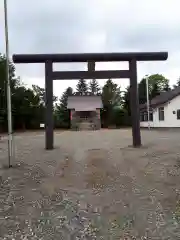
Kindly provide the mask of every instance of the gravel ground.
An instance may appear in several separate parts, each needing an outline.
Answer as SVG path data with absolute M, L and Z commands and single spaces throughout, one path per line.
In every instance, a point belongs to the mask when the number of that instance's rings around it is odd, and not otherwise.
M 14 166 L 11 170 L 6 167 L 7 161 L 7 138 L 0 139 L 0 162 L 2 166 L 0 173 L 2 177 L 0 191 L 0 239 L 41 239 L 45 240 L 68 239 L 103 239 L 107 240 L 122 239 L 166 239 L 170 240 L 180 239 L 180 140 L 180 132 L 164 131 L 142 131 L 143 146 L 138 150 L 131 147 L 132 139 L 130 130 L 102 130 L 100 131 L 64 132 L 55 134 L 55 149 L 51 151 L 44 151 L 44 134 L 38 133 L 16 134 L 15 139 L 15 155 Z

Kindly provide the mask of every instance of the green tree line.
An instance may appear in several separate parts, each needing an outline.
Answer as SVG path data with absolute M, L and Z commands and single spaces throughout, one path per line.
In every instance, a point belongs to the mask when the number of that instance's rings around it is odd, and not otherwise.
M 40 128 L 40 123 L 44 123 L 45 109 L 45 89 L 38 86 L 39 85 L 34 85 L 30 88 L 26 87 L 15 74 L 15 67 L 13 63 L 9 61 L 9 71 L 12 96 L 12 107 L 13 129 L 15 130 L 19 129 L 23 130 L 28 129 L 36 129 Z M 123 92 L 120 87 L 109 78 L 101 89 L 96 79 L 92 79 L 88 84 L 85 79 L 80 79 L 77 84 L 75 91 L 81 93 L 91 92 L 93 94 L 102 94 L 103 109 L 101 111 L 102 127 L 107 127 L 114 126 L 118 127 L 123 126 L 131 126 L 130 96 L 130 87 L 127 87 Z M 149 94 L 150 100 L 162 92 L 170 90 L 169 81 L 167 78 L 160 74 L 152 74 L 154 75 L 144 77 L 138 84 L 139 96 L 140 105 L 146 102 L 146 78 L 148 78 L 149 88 Z M 69 112 L 67 108 L 67 104 L 68 96 L 73 93 L 73 89 L 69 86 L 64 92 L 60 98 L 53 96 L 54 106 L 54 122 L 56 128 L 68 128 L 70 124 Z M 7 131 L 7 115 L 6 76 L 6 59 L 4 55 L 0 55 L 0 131 Z M 173 87 L 180 86 L 180 78 Z

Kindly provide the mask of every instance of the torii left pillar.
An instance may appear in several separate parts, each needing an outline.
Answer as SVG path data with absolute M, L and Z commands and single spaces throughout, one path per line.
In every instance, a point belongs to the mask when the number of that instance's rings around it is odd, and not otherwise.
M 53 132 L 54 128 L 53 113 L 53 78 L 52 80 L 53 65 L 52 61 L 48 60 L 45 63 L 45 104 L 46 108 L 45 115 L 45 148 L 48 150 L 52 150 L 54 145 L 54 136 Z

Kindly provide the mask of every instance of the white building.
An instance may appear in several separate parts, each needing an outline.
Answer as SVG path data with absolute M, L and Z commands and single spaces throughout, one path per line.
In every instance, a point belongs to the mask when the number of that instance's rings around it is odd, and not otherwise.
M 150 101 L 150 127 L 165 128 L 173 128 L 180 127 L 180 87 L 179 87 L 167 92 L 163 92 Z M 144 105 L 140 105 L 140 126 L 143 127 L 148 127 L 148 123 L 147 106 L 146 104 L 142 104 Z

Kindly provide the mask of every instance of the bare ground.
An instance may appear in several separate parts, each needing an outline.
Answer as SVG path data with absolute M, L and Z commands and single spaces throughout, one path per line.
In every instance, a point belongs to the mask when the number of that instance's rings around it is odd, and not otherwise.
M 130 146 L 132 142 L 130 130 L 103 130 L 92 132 L 69 132 L 55 133 L 55 149 L 51 151 L 44 151 L 44 133 L 36 133 L 16 134 L 15 139 L 15 155 L 14 166 L 11 170 L 3 167 L 7 164 L 7 140 L 5 136 L 0 142 L 0 157 L 2 181 L 0 191 L 0 239 L 89 239 L 171 239 L 180 239 L 180 140 L 180 132 L 164 131 L 142 131 L 143 146 L 139 149 L 135 149 Z

